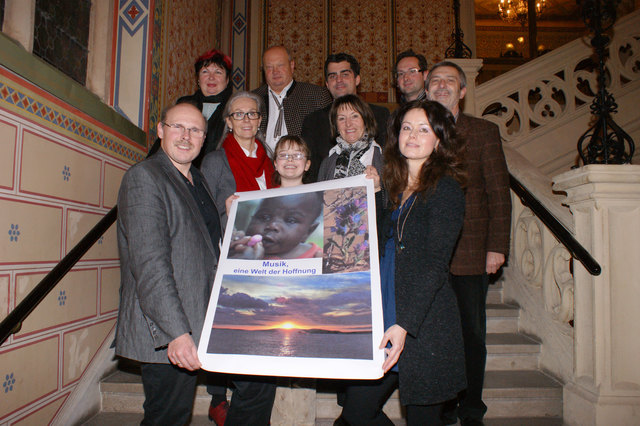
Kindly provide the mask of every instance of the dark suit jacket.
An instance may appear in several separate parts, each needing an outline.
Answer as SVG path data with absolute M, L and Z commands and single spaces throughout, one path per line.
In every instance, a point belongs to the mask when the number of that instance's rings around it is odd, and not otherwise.
M 121 272 L 120 303 L 116 334 L 116 355 L 148 363 L 169 363 L 167 356 L 167 344 L 184 333 L 190 333 L 198 345 L 217 265 L 217 260 L 212 242 L 200 211 L 183 178 L 164 152 L 161 150 L 152 157 L 131 167 L 125 174 L 119 191 L 117 232 Z M 199 173 L 198 169 L 192 168 L 192 173 Z
M 298 136 L 301 134 L 303 120 L 308 114 L 327 105 L 331 104 L 332 98 L 328 90 L 324 87 L 318 86 L 304 82 L 298 82 L 294 80 L 283 101 L 285 125 L 286 124 L 288 134 Z M 263 118 L 260 127 L 260 129 L 265 135 L 269 118 L 269 94 L 267 85 L 264 85 L 253 91 L 263 98 L 265 111 L 263 111 Z
M 311 113 L 303 121 L 301 136 L 308 145 L 311 151 L 311 165 L 308 175 L 311 183 L 317 181 L 319 167 L 323 160 L 327 157 L 330 150 L 335 145 L 335 139 L 331 134 L 331 128 L 329 116 L 331 105 L 326 106 L 326 107 Z M 383 148 L 386 141 L 386 136 L 387 124 L 390 114 L 387 108 L 372 104 L 368 104 L 372 110 L 376 121 L 377 132 L 373 139 Z
M 506 256 L 509 250 L 511 214 L 511 205 L 508 172 L 500 138 L 498 127 L 491 122 L 461 113 L 456 121 L 456 128 L 465 145 L 468 180 L 465 195 L 466 205 L 463 229 L 451 263 L 451 273 L 458 275 L 478 275 L 486 272 L 486 251 L 502 253 Z

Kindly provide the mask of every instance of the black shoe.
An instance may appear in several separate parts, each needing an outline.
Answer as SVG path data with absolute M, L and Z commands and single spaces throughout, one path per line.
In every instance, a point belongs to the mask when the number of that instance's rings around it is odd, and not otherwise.
M 349 426 L 349 424 L 340 416 L 334 421 L 333 426 Z

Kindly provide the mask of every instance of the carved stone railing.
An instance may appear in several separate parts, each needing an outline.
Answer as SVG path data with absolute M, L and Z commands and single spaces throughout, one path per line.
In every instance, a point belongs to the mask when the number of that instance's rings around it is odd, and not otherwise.
M 504 270 L 503 291 L 505 301 L 515 303 L 521 307 L 521 315 L 519 325 L 521 331 L 539 338 L 544 343 L 539 365 L 561 378 L 569 379 L 572 368 L 572 359 L 573 331 L 571 324 L 574 314 L 573 306 L 574 282 L 571 270 L 572 259 L 569 252 L 530 209 L 521 203 L 518 197 L 513 193 L 511 249 L 508 265 Z M 563 196 L 551 192 L 552 182 L 525 158 L 513 149 L 506 147 L 504 149 L 510 173 L 531 192 L 533 196 L 551 212 L 568 231 L 575 233 L 573 219 L 568 208 L 562 205 Z
M 553 193 L 551 177 L 573 165 L 577 156 L 576 145 L 579 136 L 589 127 L 590 113 L 589 107 L 597 88 L 593 50 L 586 39 L 574 41 L 497 78 L 476 87 L 474 95 L 467 100 L 473 103 L 471 110 L 499 126 L 510 172 L 559 220 L 568 231 L 575 234 L 574 220 L 568 208 L 562 205 L 565 196 Z M 537 336 L 544 343 L 539 365 L 567 382 L 573 379 L 573 350 L 574 290 L 573 261 L 568 251 L 533 213 L 514 195 L 512 218 L 512 249 L 508 264 L 504 272 L 504 298 L 522 307 L 519 326 L 521 331 Z M 636 101 L 640 95 L 640 10 L 619 19 L 615 26 L 607 68 L 610 75 L 609 86 L 620 106 L 617 122 L 623 126 L 630 124 L 632 136 L 639 131 Z
M 587 38 L 573 41 L 538 58 L 517 69 L 493 79 L 477 87 L 475 95 L 475 110 L 478 115 L 497 124 L 505 144 L 517 150 L 549 176 L 568 169 L 575 162 L 577 139 L 588 127 L 590 106 L 597 88 L 595 63 L 592 59 L 593 51 Z M 609 75 L 609 91 L 614 95 L 620 106 L 616 121 L 623 127 L 630 122 L 637 121 L 637 97 L 640 92 L 640 9 L 620 19 L 614 28 L 614 34 L 609 50 L 611 55 L 606 64 Z

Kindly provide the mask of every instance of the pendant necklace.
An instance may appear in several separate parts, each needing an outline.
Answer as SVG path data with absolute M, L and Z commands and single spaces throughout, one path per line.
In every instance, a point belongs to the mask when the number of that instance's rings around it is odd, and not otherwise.
M 402 227 L 400 227 L 400 220 L 402 213 L 403 207 L 404 205 L 400 207 L 400 211 L 396 225 L 398 238 L 398 243 L 397 250 L 402 251 L 406 248 L 402 241 L 406 221 L 411 211 L 417 197 L 414 193 L 412 196 L 413 198 L 410 205 L 408 210 L 402 222 Z

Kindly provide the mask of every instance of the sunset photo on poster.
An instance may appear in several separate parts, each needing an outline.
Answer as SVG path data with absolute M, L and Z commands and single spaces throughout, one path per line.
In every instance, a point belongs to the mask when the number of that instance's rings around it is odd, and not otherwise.
M 274 277 L 238 275 L 227 275 L 223 277 L 207 351 L 212 354 L 240 354 L 270 356 L 297 357 L 373 359 L 370 273 L 366 271 L 342 274 L 283 277 Z

